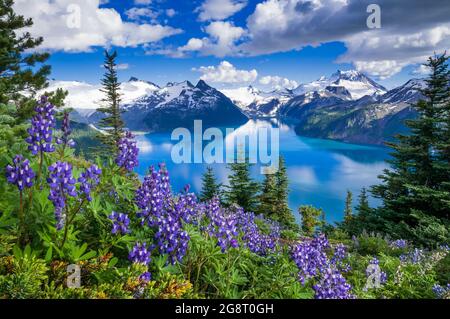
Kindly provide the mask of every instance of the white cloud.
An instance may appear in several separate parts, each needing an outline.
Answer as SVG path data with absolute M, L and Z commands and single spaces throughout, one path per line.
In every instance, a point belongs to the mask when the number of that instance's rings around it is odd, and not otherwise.
M 181 52 L 190 51 L 196 51 L 200 50 L 203 46 L 203 40 L 201 39 L 195 38 L 191 38 L 187 43 L 187 44 L 179 48 L 179 49 Z
M 237 12 L 243 9 L 247 4 L 247 0 L 205 0 L 202 5 L 195 10 L 199 12 L 199 20 L 202 21 L 219 20 L 223 20 L 233 15 Z
M 202 55 L 213 55 L 219 57 L 223 57 L 227 55 L 239 55 L 240 53 L 237 49 L 237 44 L 245 37 L 246 33 L 244 29 L 236 26 L 232 22 L 214 21 L 207 25 L 204 29 L 204 31 L 208 36 L 201 38 L 192 38 L 184 45 L 175 50 L 166 48 L 155 52 L 147 52 L 150 53 L 165 54 L 174 57 L 185 57 L 187 52 L 192 52 L 197 51 Z
M 166 8 L 166 12 L 165 10 L 167 16 L 170 17 L 171 17 L 175 16 L 177 12 L 173 9 L 171 8 L 167 9 Z
M 412 72 L 413 75 L 417 75 L 420 76 L 429 75 L 431 71 L 431 69 L 427 66 L 423 64 L 421 64 L 417 66 Z
M 347 62 L 354 63 L 356 67 L 367 72 L 371 75 L 379 75 L 383 79 L 399 72 L 407 65 L 420 63 L 425 61 L 426 57 L 436 52 L 442 52 L 450 47 L 450 8 L 447 4 L 448 0 L 436 0 L 429 2 L 418 0 L 378 0 L 377 4 L 382 8 L 382 29 L 368 29 L 366 22 L 368 15 L 366 8 L 373 0 L 266 0 L 256 6 L 254 13 L 247 18 L 247 32 L 249 41 L 241 44 L 238 50 L 249 55 L 255 55 L 294 50 L 310 45 L 314 46 L 335 41 L 343 42 L 348 50 L 337 62 Z M 409 12 L 404 12 L 407 7 Z
M 131 20 L 139 21 L 148 20 L 154 21 L 158 17 L 158 13 L 153 11 L 149 8 L 140 8 L 134 7 L 125 11 L 125 15 Z
M 127 63 L 120 63 L 122 64 L 117 64 L 116 68 L 118 69 L 116 70 L 127 70 L 129 68 L 129 64 Z
M 232 64 L 227 61 L 223 61 L 217 66 L 203 66 L 197 69 L 194 68 L 193 70 L 202 73 L 200 79 L 204 80 L 208 82 L 217 83 L 245 83 L 254 82 L 258 75 L 257 71 L 255 69 L 249 70 L 239 70 L 235 68 Z
M 33 18 L 34 24 L 29 30 L 33 36 L 44 36 L 44 41 L 41 49 L 59 50 L 76 52 L 91 51 L 93 47 L 100 46 L 105 47 L 113 45 L 121 47 L 132 47 L 160 40 L 166 37 L 182 32 L 182 30 L 157 24 L 144 24 L 125 22 L 116 10 L 108 8 L 99 8 L 100 0 L 16 0 L 14 7 L 17 13 Z
M 358 71 L 370 74 L 379 78 L 383 80 L 392 76 L 400 72 L 407 63 L 401 63 L 394 60 L 384 60 L 380 61 L 354 61 L 353 63 Z
M 152 3 L 152 0 L 134 0 L 134 3 L 137 5 L 148 5 Z
M 287 78 L 282 77 L 278 76 L 264 76 L 259 79 L 259 83 L 270 87 L 274 89 L 279 89 L 283 88 L 292 89 L 298 87 L 298 83 L 294 80 L 290 80 Z

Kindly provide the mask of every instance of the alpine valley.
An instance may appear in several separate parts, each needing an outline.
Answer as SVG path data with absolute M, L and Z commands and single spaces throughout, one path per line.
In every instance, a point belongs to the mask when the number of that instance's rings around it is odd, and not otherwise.
M 153 132 L 169 131 L 177 127 L 191 127 L 194 119 L 202 119 L 205 126 L 237 126 L 245 123 L 248 119 L 263 118 L 275 118 L 294 126 L 296 133 L 303 136 L 338 140 L 346 142 L 369 144 L 382 144 L 397 133 L 405 132 L 404 120 L 414 118 L 416 114 L 411 105 L 421 98 L 420 90 L 425 84 L 423 80 L 413 79 L 399 87 L 389 90 L 358 71 L 338 71 L 328 77 L 324 76 L 313 82 L 302 84 L 293 89 L 282 88 L 269 92 L 264 92 L 252 86 L 229 89 L 217 90 L 201 80 L 195 85 L 188 81 L 176 83 L 170 82 L 164 86 L 132 77 L 126 82 L 121 83 L 123 118 L 128 128 L 136 131 Z M 70 92 L 65 105 L 73 109 L 73 119 L 78 122 L 90 124 L 93 128 L 103 115 L 96 110 L 102 103 L 102 94 L 99 86 L 73 81 L 53 81 L 47 91 L 62 88 Z

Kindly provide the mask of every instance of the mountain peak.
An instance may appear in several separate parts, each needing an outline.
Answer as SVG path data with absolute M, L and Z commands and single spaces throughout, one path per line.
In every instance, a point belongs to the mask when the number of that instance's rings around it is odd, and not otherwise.
M 200 79 L 195 87 L 198 89 L 203 90 L 207 90 L 211 88 L 204 80 Z
M 128 82 L 134 82 L 139 81 L 139 79 L 133 76 L 129 78 L 131 79 L 128 80 Z

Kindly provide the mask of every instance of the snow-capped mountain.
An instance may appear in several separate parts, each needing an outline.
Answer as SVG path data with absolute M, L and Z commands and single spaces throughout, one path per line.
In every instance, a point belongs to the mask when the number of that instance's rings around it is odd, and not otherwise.
M 425 81 L 418 79 L 413 79 L 400 86 L 389 91 L 382 95 L 366 95 L 355 101 L 337 101 L 324 105 L 315 105 L 311 107 L 304 105 L 299 108 L 290 108 L 288 116 L 296 119 L 297 123 L 295 129 L 298 134 L 313 137 L 335 139 L 349 142 L 373 144 L 382 144 L 386 141 L 392 139 L 393 134 L 404 133 L 408 131 L 404 124 L 404 120 L 414 118 L 417 114 L 416 110 L 411 106 L 423 97 L 419 90 L 425 86 Z
M 337 72 L 328 77 L 323 76 L 317 80 L 309 83 L 301 84 L 293 90 L 285 89 L 268 92 L 264 92 L 251 86 L 232 89 L 224 89 L 220 91 L 227 96 L 237 105 L 250 117 L 273 117 L 286 115 L 288 109 L 293 106 L 300 107 L 305 104 L 312 105 L 319 104 L 317 105 L 333 104 L 342 100 L 342 102 L 353 100 L 357 100 L 365 96 L 380 96 L 388 92 L 385 88 L 365 75 L 355 70 L 345 71 L 338 70 Z
M 78 112 L 83 117 L 88 117 L 94 113 L 96 109 L 102 105 L 102 99 L 104 98 L 104 94 L 101 90 L 101 85 L 95 85 L 84 82 L 72 81 L 52 81 L 44 91 L 52 92 L 59 88 L 66 90 L 70 93 L 65 100 L 65 106 L 72 108 Z M 142 81 L 132 77 L 129 81 L 121 83 L 120 85 L 122 104 L 128 104 L 136 100 L 160 89 L 157 85 L 151 82 Z
M 403 85 L 398 87 L 391 90 L 381 97 L 381 103 L 399 103 L 401 102 L 406 103 L 411 103 L 415 102 L 422 97 L 421 93 L 418 90 L 423 89 L 427 86 L 423 79 L 412 79 L 408 81 Z
M 310 92 L 323 90 L 328 87 L 344 87 L 350 94 L 352 99 L 356 100 L 366 95 L 382 95 L 388 91 L 381 85 L 377 83 L 362 73 L 355 70 L 344 71 L 338 70 L 337 72 L 328 77 L 323 76 L 318 80 L 305 84 L 301 84 L 292 91 L 296 95 L 301 95 Z
M 220 91 L 231 99 L 234 103 L 240 107 L 243 112 L 251 117 L 275 117 L 278 115 L 278 111 L 280 107 L 291 99 L 294 95 L 290 89 L 280 89 L 267 92 L 262 91 L 252 86 L 233 89 L 224 89 Z

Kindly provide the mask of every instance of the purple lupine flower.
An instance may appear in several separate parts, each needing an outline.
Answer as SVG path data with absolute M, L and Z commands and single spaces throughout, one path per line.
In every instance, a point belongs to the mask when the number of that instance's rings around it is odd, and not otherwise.
M 325 249 L 329 247 L 328 241 L 324 235 L 320 235 L 311 240 L 306 240 L 298 244 L 293 247 L 292 256 L 293 259 L 299 269 L 299 273 L 298 276 L 301 283 L 304 284 L 306 279 L 317 276 L 318 275 L 327 268 L 329 262 L 326 254 Z
M 406 263 L 410 263 L 415 264 L 419 263 L 425 259 L 425 254 L 423 250 L 422 249 L 414 248 L 415 249 L 405 254 L 403 254 L 399 257 L 402 262 Z
M 371 276 L 378 271 L 379 271 L 379 283 L 382 284 L 386 283 L 387 279 L 387 275 L 386 272 L 382 271 L 379 265 L 379 260 L 375 257 L 374 257 L 370 260 L 369 265 L 369 266 L 366 270 L 366 276 L 369 277 Z
M 264 256 L 274 251 L 280 236 L 280 227 L 278 223 L 268 220 L 261 216 L 255 216 L 254 213 L 249 212 L 245 212 L 242 208 L 238 208 L 236 212 L 238 228 L 242 235 L 242 240 L 247 248 L 254 253 Z M 254 219 L 258 219 L 262 222 L 268 224 L 270 230 L 270 234 L 263 234 Z
M 217 239 L 217 244 L 221 249 L 223 253 L 230 247 L 234 248 L 238 247 L 238 243 L 237 239 L 238 235 L 237 221 L 237 217 L 235 214 L 228 212 L 221 208 L 218 198 L 214 197 L 213 199 L 206 204 L 205 209 L 206 207 L 205 213 L 209 220 L 209 224 L 206 229 L 209 235 Z
M 66 216 L 63 211 L 67 204 L 67 196 L 76 197 L 77 195 L 75 184 L 75 180 L 72 175 L 72 168 L 71 164 L 59 161 L 55 163 L 48 167 L 50 174 L 46 181 L 49 183 L 50 189 L 50 194 L 48 198 L 53 204 L 55 208 L 55 216 L 57 223 L 56 227 L 59 231 L 63 227 L 65 222 Z
M 349 264 L 344 262 L 348 255 L 347 254 L 347 248 L 344 244 L 340 243 L 334 247 L 334 254 L 331 260 L 331 263 L 335 265 L 337 269 L 343 272 L 349 272 L 351 268 Z
M 112 234 L 125 234 L 129 232 L 129 226 L 130 220 L 127 214 L 113 212 L 107 217 L 112 221 L 113 225 L 112 230 Z
M 143 183 L 136 192 L 136 203 L 139 208 L 138 217 L 141 218 L 141 224 L 146 225 L 155 229 L 155 238 L 160 254 L 168 254 L 168 262 L 172 264 L 182 260 L 187 250 L 189 239 L 187 232 L 183 230 L 183 221 L 187 221 L 192 210 L 188 205 L 195 205 L 196 202 L 191 195 L 182 195 L 176 200 L 172 195 L 170 187 L 169 174 L 164 164 L 160 164 L 160 168 L 158 172 L 151 166 L 149 173 L 144 179 Z
M 99 177 L 102 171 L 101 170 L 98 166 L 93 164 L 83 172 L 81 174 L 79 178 L 78 177 L 78 181 L 80 184 L 80 190 L 85 196 L 88 201 L 92 201 L 91 192 L 91 191 L 99 182 Z
M 124 137 L 121 138 L 118 143 L 118 154 L 116 158 L 116 164 L 120 167 L 124 168 L 129 171 L 132 171 L 139 164 L 138 160 L 138 156 L 139 150 L 136 145 L 136 141 L 134 140 L 134 136 L 131 132 L 127 131 Z
M 442 287 L 441 285 L 437 284 L 434 285 L 432 289 L 432 290 L 438 300 L 439 299 L 450 298 L 450 283 L 448 283 L 446 287 Z
M 151 273 L 149 272 L 145 272 L 141 274 L 138 279 L 143 282 L 146 283 L 150 282 L 152 277 L 151 278 Z
M 132 249 L 129 254 L 129 260 L 135 263 L 147 265 L 149 264 L 151 260 L 150 255 L 151 248 L 147 247 L 147 245 L 144 241 L 144 243 L 136 243 Z
M 26 139 L 26 141 L 29 145 L 28 148 L 32 153 L 34 155 L 45 152 L 54 152 L 54 146 L 52 145 L 53 129 L 55 126 L 54 107 L 48 100 L 46 96 L 42 96 L 39 102 L 35 108 L 35 114 L 31 121 L 31 126 L 28 130 L 29 135 Z
M 63 132 L 62 137 L 58 138 L 57 137 L 56 143 L 59 145 L 63 145 L 63 147 L 69 147 L 71 148 L 75 146 L 75 144 L 74 140 L 69 137 L 72 131 L 70 127 L 69 112 L 65 112 L 63 117 L 62 128 L 61 126 L 62 134 Z
M 321 272 L 321 276 L 319 282 L 312 287 L 315 292 L 315 299 L 351 299 L 355 297 L 350 294 L 351 289 L 351 285 L 347 283 L 345 278 L 342 275 L 336 268 L 331 266 L 332 267 L 327 267 Z
M 397 239 L 399 240 L 392 241 L 390 244 L 391 247 L 394 248 L 403 249 L 407 247 L 408 246 L 408 242 L 406 240 L 402 239 Z
M 30 166 L 29 160 L 24 158 L 22 155 L 16 155 L 13 160 L 13 165 L 7 165 L 5 171 L 6 169 L 6 176 L 8 183 L 15 184 L 18 188 L 21 192 L 25 187 L 30 188 L 33 184 L 33 180 L 35 176 L 33 171 Z

